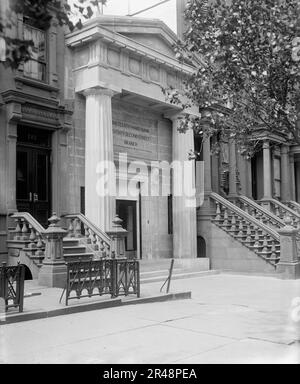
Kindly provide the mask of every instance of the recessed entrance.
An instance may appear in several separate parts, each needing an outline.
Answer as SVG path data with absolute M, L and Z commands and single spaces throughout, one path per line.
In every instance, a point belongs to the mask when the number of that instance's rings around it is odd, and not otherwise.
M 51 142 L 51 134 L 46 131 L 20 126 L 18 128 L 17 155 L 16 184 L 17 208 L 19 212 L 28 212 L 45 227 L 47 225 L 50 214 L 51 205 L 50 180 L 51 175 L 50 168 Z
M 251 162 L 252 170 L 252 195 L 254 200 L 260 200 L 263 198 L 264 194 L 264 189 L 263 182 L 264 178 L 263 173 L 263 155 L 262 151 L 260 151 L 253 157 Z
M 117 214 L 123 221 L 123 228 L 128 231 L 128 235 L 125 241 L 126 251 L 126 257 L 131 259 L 138 258 L 137 245 L 137 202 L 135 201 L 117 200 L 116 204 L 116 208 Z

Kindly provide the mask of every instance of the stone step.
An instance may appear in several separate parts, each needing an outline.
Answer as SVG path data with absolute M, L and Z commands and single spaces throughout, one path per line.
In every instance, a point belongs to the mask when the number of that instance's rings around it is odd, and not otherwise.
M 86 247 L 84 246 L 65 246 L 63 247 L 64 255 L 75 254 L 81 254 L 86 253 Z
M 211 271 L 192 272 L 184 271 L 180 271 L 173 274 L 172 279 L 173 280 L 186 279 L 191 278 L 204 277 L 216 275 L 220 273 L 219 271 L 215 271 L 211 270 Z M 156 275 L 158 276 L 146 276 L 145 277 L 143 273 L 141 273 L 141 284 L 146 284 L 159 282 L 164 283 L 168 277 L 168 272 L 167 270 L 165 274 L 161 271 Z
M 93 253 L 81 253 L 76 254 L 70 254 L 64 255 L 64 258 L 66 262 L 83 261 L 89 261 L 93 259 L 94 255 Z
M 65 238 L 63 241 L 63 245 L 67 247 L 73 247 L 80 246 L 80 243 L 78 239 L 70 238 Z

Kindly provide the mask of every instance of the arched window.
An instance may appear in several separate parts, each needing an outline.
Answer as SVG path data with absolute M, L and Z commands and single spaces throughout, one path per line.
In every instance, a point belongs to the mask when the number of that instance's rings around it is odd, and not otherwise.
M 206 258 L 206 242 L 204 238 L 200 236 L 198 236 L 197 239 L 197 257 L 200 258 Z

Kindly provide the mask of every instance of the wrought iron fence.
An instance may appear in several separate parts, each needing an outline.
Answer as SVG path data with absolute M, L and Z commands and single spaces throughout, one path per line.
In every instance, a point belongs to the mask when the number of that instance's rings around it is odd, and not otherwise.
M 116 259 L 112 260 L 113 276 L 113 283 L 114 297 L 124 296 L 128 296 L 132 294 L 140 298 L 140 266 L 138 260 Z
M 127 296 L 133 294 L 140 298 L 140 279 L 139 262 L 125 259 L 102 259 L 104 260 L 90 261 L 80 261 L 67 263 L 67 280 L 66 287 L 63 292 L 60 301 L 61 302 L 64 294 L 66 294 L 66 306 L 68 306 L 70 300 L 85 298 L 90 298 L 96 296 L 110 295 L 113 299 L 122 295 Z
M 3 263 L 0 267 L 0 297 L 4 300 L 5 304 L 5 312 L 10 308 L 18 308 L 19 312 L 23 312 L 24 294 L 25 266 L 21 265 L 10 267 L 6 266 L 6 263 Z

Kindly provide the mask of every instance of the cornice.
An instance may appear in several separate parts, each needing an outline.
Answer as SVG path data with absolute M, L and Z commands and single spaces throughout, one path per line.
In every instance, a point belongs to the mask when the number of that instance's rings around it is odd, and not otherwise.
M 195 72 L 195 68 L 187 64 L 182 63 L 172 57 L 151 48 L 143 44 L 118 33 L 114 32 L 109 29 L 93 23 L 93 24 L 87 26 L 80 31 L 75 32 L 66 36 L 66 43 L 69 48 L 75 48 L 85 44 L 87 44 L 97 40 L 101 40 L 105 43 L 108 43 L 129 52 L 146 58 L 149 60 L 183 73 L 191 75 Z
M 64 109 L 64 107 L 60 105 L 59 100 L 54 100 L 49 98 L 45 98 L 40 96 L 35 95 L 16 90 L 10 89 L 12 90 L 7 90 L 1 93 L 3 101 L 6 104 L 13 102 L 21 104 L 29 103 L 48 108 L 49 109 Z

